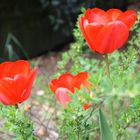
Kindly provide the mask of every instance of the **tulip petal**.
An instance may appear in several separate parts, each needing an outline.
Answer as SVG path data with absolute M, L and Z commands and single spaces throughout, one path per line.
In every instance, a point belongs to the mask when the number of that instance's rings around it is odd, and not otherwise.
M 95 50 L 98 52 L 102 54 L 111 53 L 117 49 L 123 46 L 127 39 L 128 39 L 129 31 L 127 27 L 123 22 L 119 21 L 109 22 L 106 26 L 104 26 L 96 38 L 96 40 L 95 44 L 96 48 Z
M 81 85 L 85 86 L 85 88 L 90 89 L 88 88 L 94 86 L 89 82 L 88 81 L 88 73 L 86 72 L 81 72 L 74 77 L 74 82 L 73 83 L 74 87 L 75 87 L 79 89 L 80 89 Z
M 84 19 L 87 19 L 89 23 L 91 23 L 95 22 L 99 24 L 103 24 L 102 25 L 106 24 L 106 23 L 108 20 L 106 16 L 105 15 L 105 11 L 98 8 L 94 8 L 92 9 L 88 9 L 85 14 Z
M 28 74 L 30 70 L 30 66 L 28 62 L 29 61 L 19 60 L 15 62 L 14 61 L 9 70 L 9 74 L 8 72 L 9 76 L 11 76 L 12 77 L 16 75 L 17 74 Z
M 13 78 L 16 74 L 28 74 L 30 70 L 30 67 L 28 62 L 23 60 L 19 60 L 15 62 L 5 62 L 1 64 L 0 65 L 0 71 L 1 69 L 0 74 L 0 78 L 3 77 L 9 77 Z
M 72 84 L 73 80 L 73 76 L 71 74 L 67 73 L 64 74 L 59 77 L 59 79 L 55 79 L 51 81 L 50 85 L 50 89 L 51 88 L 53 92 L 55 92 L 57 88 L 61 87 L 69 89 L 71 92 L 74 92 L 74 88 Z
M 53 80 L 49 83 L 50 90 L 51 89 L 53 92 L 54 94 L 59 86 L 57 81 L 59 80 L 55 79 Z
M 123 12 L 121 10 L 117 9 L 109 9 L 106 14 L 109 16 L 107 17 L 110 17 L 112 21 L 116 20 Z
M 85 31 L 87 38 L 85 38 L 87 42 L 91 42 L 88 44 L 91 50 L 96 51 L 95 41 L 96 41 L 97 36 L 100 32 L 103 27 L 103 25 L 95 24 L 88 24 L 86 27 Z
M 60 88 L 57 89 L 55 94 L 56 98 L 60 103 L 61 104 L 65 107 L 67 107 L 67 103 L 70 102 L 71 102 L 72 99 L 70 98 L 68 94 L 69 90 L 65 88 L 60 87 Z
M 129 29 L 133 26 L 135 22 L 137 17 L 137 13 L 135 11 L 131 10 L 128 10 L 122 14 L 118 19 L 119 20 L 120 20 L 125 23 L 128 27 Z
M 29 98 L 32 87 L 34 80 L 37 74 L 37 69 L 35 68 L 30 72 L 29 77 L 26 85 L 25 92 L 24 90 L 21 96 L 22 96 L 22 101 L 23 101 Z
M 13 91 L 14 87 L 12 87 L 13 81 L 13 79 L 9 78 L 2 78 L 4 79 L 0 79 L 0 100 L 3 104 L 8 105 L 8 104 L 15 105 L 17 102 L 16 103 L 17 97 L 15 94 L 14 89 Z
M 80 86 L 85 84 L 86 81 L 87 83 L 88 77 L 88 73 L 86 72 L 81 72 L 77 74 L 74 78 L 74 86 L 79 89 L 80 89 Z
M 4 94 L 0 92 L 0 102 L 5 105 L 6 105 L 10 104 L 9 99 L 5 96 L 4 95 Z
M 20 103 L 24 101 L 23 93 L 25 93 L 27 87 L 26 87 L 28 80 L 28 76 L 19 74 L 15 76 L 13 81 L 12 88 L 14 89 L 14 93 L 13 93 L 16 97 L 17 104 L 18 103 Z
M 0 66 L 0 78 L 7 76 L 8 78 L 7 74 L 8 75 L 9 70 L 11 66 L 13 63 L 14 62 L 3 62 L 5 63 L 1 63 Z
M 88 25 L 88 22 L 86 19 L 85 21 L 83 17 L 81 17 L 79 21 L 80 28 L 85 39 L 89 47 L 93 46 L 92 45 L 92 39 L 91 41 L 88 37 L 88 35 L 85 31 L 86 25 L 83 24 L 86 24 Z M 85 26 L 85 27 L 84 28 L 84 26 Z M 87 22 L 87 23 L 86 23 L 86 22 Z

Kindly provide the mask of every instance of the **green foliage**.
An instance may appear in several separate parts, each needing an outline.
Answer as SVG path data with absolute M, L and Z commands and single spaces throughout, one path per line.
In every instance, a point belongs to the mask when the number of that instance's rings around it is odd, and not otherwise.
M 129 109 L 124 110 L 126 111 L 121 112 L 121 114 L 117 122 L 118 138 L 119 140 L 121 137 L 121 135 L 123 135 L 123 139 L 125 140 L 127 136 L 129 138 L 128 136 L 131 136 L 134 138 L 132 139 L 139 140 L 140 136 L 140 135 L 137 131 L 136 133 L 137 133 L 136 135 L 132 135 L 132 133 L 134 129 L 133 127 L 135 126 L 139 126 L 140 124 L 140 95 L 137 96 L 131 99 L 131 102 L 128 108 Z M 126 131 L 126 129 L 132 129 L 131 131 Z M 132 125 L 132 128 L 131 127 Z M 128 134 L 129 132 L 129 135 Z
M 130 41 L 129 39 L 129 43 L 128 41 L 129 46 L 134 48 L 135 46 L 136 50 L 139 50 L 140 48 L 140 44 L 139 46 L 140 42 L 140 27 L 139 29 L 140 23 L 140 13 L 138 10 L 137 15 L 138 13 L 137 20 L 137 21 L 135 25 L 132 29 L 134 35 L 132 37 Z
M 95 132 L 99 130 L 99 128 L 95 122 L 96 119 L 97 121 L 98 113 L 97 111 L 99 107 L 98 105 L 102 103 L 101 102 L 100 100 L 96 98 L 92 98 L 88 92 L 83 88 L 82 89 L 78 91 L 77 90 L 75 94 L 71 96 L 73 101 L 68 104 L 68 108 L 64 108 L 60 120 L 59 125 L 60 123 L 59 131 L 60 129 L 60 139 L 66 139 L 75 140 L 73 139 L 79 140 L 88 139 L 92 140 L 95 135 L 93 132 Z M 86 110 L 84 110 L 83 106 L 86 101 L 93 103 L 92 107 Z M 97 115 L 93 117 L 93 114 L 95 114 Z M 80 99 L 79 97 L 80 95 Z
M 2 116 L 5 120 L 5 128 L 14 134 L 13 139 L 14 140 L 36 140 L 35 136 L 33 134 L 33 126 L 32 122 L 31 122 L 28 114 L 27 114 L 22 110 L 17 109 L 15 106 L 3 106 L 2 108 L 1 106 L 0 112 L 0 116 Z

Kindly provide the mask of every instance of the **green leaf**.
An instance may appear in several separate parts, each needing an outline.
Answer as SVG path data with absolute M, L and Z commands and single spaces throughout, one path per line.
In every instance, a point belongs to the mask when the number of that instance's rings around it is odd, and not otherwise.
M 101 110 L 100 108 L 99 111 L 99 117 L 100 121 L 99 119 L 100 123 L 100 127 L 101 135 L 101 140 L 112 140 L 113 139 L 112 134 L 108 125 L 106 119 Z
M 110 105 L 112 117 L 112 130 L 113 140 L 117 140 L 117 136 L 116 138 L 117 135 L 116 130 L 116 122 L 114 110 L 113 105 L 113 101 L 111 101 Z
M 5 46 L 4 45 L 5 52 L 8 52 L 9 60 L 12 60 L 10 61 L 14 60 L 18 60 L 19 58 L 19 57 L 15 51 L 14 52 L 14 48 L 12 44 L 11 46 L 12 41 L 16 46 L 24 55 L 27 60 L 29 60 L 29 57 L 27 53 L 24 49 L 24 48 L 20 42 L 18 40 L 12 33 L 8 33 L 8 37 L 7 35 Z

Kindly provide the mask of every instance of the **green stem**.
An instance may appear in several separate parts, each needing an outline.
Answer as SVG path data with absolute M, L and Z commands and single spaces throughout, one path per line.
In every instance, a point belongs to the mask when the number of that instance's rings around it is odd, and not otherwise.
M 112 113 L 111 117 L 112 115 L 112 130 L 113 136 L 113 140 L 117 140 L 116 129 L 116 121 L 114 112 L 113 103 L 111 100 L 110 106 L 111 110 L 111 115 Z
M 78 132 L 78 140 L 82 140 L 82 134 L 80 129 Z
M 105 53 L 104 57 L 106 65 L 106 73 L 109 79 L 110 79 L 110 71 L 109 64 L 108 55 L 106 54 Z
M 19 109 L 18 104 L 15 104 L 15 108 L 18 109 Z
M 81 122 L 79 117 L 77 116 L 76 122 L 77 124 L 77 132 L 78 140 L 82 140 L 82 136 L 81 123 L 79 122 Z M 78 110 L 79 110 L 79 109 L 78 108 Z

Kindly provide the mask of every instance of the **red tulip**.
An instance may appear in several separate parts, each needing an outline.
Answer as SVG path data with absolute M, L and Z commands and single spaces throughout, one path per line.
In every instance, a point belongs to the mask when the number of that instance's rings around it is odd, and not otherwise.
M 72 100 L 68 94 L 71 93 L 69 94 L 74 94 L 75 90 L 75 88 L 80 89 L 80 88 L 82 84 L 85 88 L 89 90 L 89 87 L 92 86 L 94 86 L 89 82 L 88 81 L 88 73 L 86 72 L 82 72 L 80 73 L 75 76 L 72 75 L 68 73 L 63 74 L 57 79 L 53 79 L 50 83 L 50 88 L 53 92 L 54 93 L 56 98 L 60 103 L 61 104 L 65 107 L 67 106 L 67 102 L 71 102 L 71 100 Z
M 28 62 L 23 60 L 18 60 L 20 61 L 12 62 L 5 62 L 1 64 L 0 65 L 0 102 L 4 104 L 5 105 L 14 105 L 18 103 L 20 103 L 24 101 L 29 98 L 32 85 L 36 75 L 37 71 L 36 69 L 30 70 L 30 66 Z
M 92 51 L 97 52 L 103 54 L 111 53 L 120 48 L 124 45 L 128 38 L 130 29 L 134 24 L 136 20 L 137 15 L 135 11 L 131 10 L 127 10 L 126 12 L 122 12 L 121 10 L 117 9 L 111 9 L 105 12 L 105 11 L 98 8 L 92 8 L 94 9 L 89 9 L 85 12 L 84 16 L 81 16 L 79 21 L 79 25 L 83 35 L 88 45 Z

